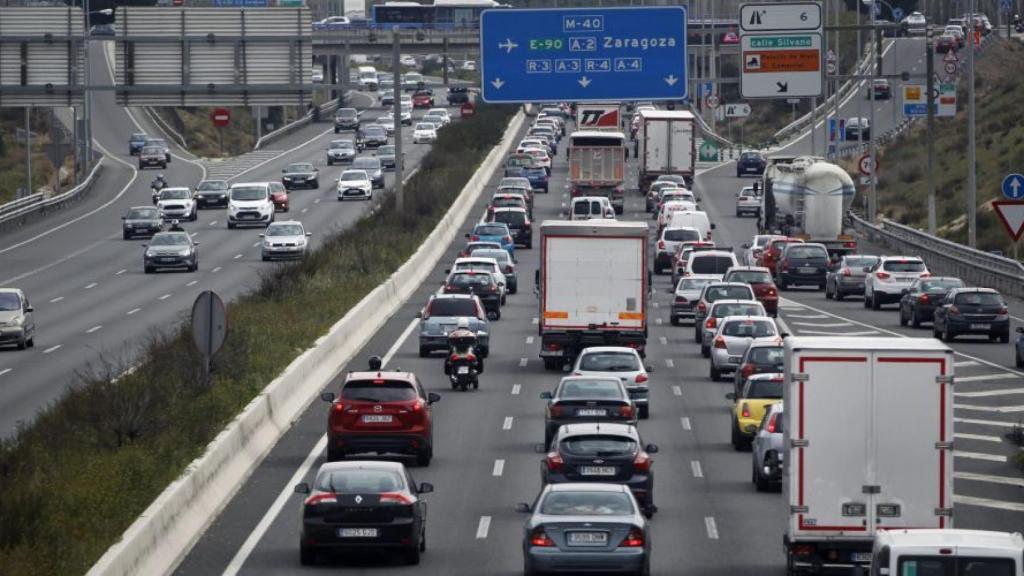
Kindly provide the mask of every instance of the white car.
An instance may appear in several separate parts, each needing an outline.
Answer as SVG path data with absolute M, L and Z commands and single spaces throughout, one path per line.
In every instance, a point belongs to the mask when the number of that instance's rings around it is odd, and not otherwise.
M 433 124 L 435 126 L 435 130 L 439 130 L 447 125 L 447 121 L 442 116 L 432 113 L 428 113 L 423 116 L 422 121 L 424 122 Z
M 324 74 L 323 69 L 319 66 L 313 66 L 311 73 L 311 79 L 312 83 L 322 83 L 324 80 Z
M 402 102 L 400 106 L 400 119 L 402 124 L 407 126 L 411 126 L 413 121 L 412 113 L 413 109 L 411 102 L 409 103 Z
M 430 143 L 436 141 L 437 137 L 437 133 L 433 124 L 422 122 L 416 124 L 413 133 L 413 143 Z
M 504 306 L 508 291 L 507 280 L 498 262 L 494 258 L 478 257 L 464 257 L 456 259 L 452 268 L 445 273 L 456 271 L 470 271 L 489 272 L 494 276 L 501 292 L 501 302 Z
M 393 136 L 395 128 L 394 123 L 394 115 L 392 111 L 386 114 L 381 116 L 377 119 L 376 123 L 383 126 L 388 136 Z
M 735 214 L 738 218 L 746 214 L 751 214 L 757 217 L 760 212 L 760 206 L 761 200 L 760 195 L 756 193 L 753 186 L 746 186 L 737 192 L 736 199 Z
M 275 258 L 300 258 L 306 255 L 308 243 L 307 238 L 313 234 L 305 231 L 301 222 L 295 221 L 272 222 L 260 236 L 263 240 L 261 247 L 262 261 L 268 261 Z
M 716 277 L 709 275 L 705 276 L 691 276 L 678 279 L 674 293 L 674 298 L 671 309 L 670 323 L 674 326 L 680 325 L 683 319 L 693 320 L 695 316 L 695 306 L 705 285 L 717 281 Z
M 227 219 L 227 228 L 232 229 L 239 225 L 256 224 L 266 226 L 274 221 L 275 207 L 272 200 L 271 191 L 269 183 L 263 182 L 261 183 L 237 183 L 232 185 L 229 192 Z
M 722 374 L 735 372 L 748 347 L 755 341 L 774 340 L 779 338 L 777 326 L 771 318 L 763 316 L 727 316 L 722 319 L 712 339 L 710 370 L 710 377 L 712 381 L 719 381 Z
M 654 274 L 662 274 L 666 269 L 671 271 L 672 265 L 672 260 L 679 246 L 682 242 L 693 241 L 698 241 L 702 240 L 700 231 L 695 228 L 689 227 L 666 227 L 662 231 L 656 244 L 656 250 L 654 264 Z
M 619 378 L 622 382 L 639 412 L 639 418 L 646 419 L 649 415 L 649 369 L 644 365 L 638 352 L 634 348 L 613 346 L 586 347 L 577 358 L 572 370 L 572 375 Z
M 723 299 L 712 302 L 705 319 L 695 324 L 701 335 L 701 354 L 706 358 L 710 358 L 713 340 L 723 319 L 730 316 L 751 316 L 768 317 L 766 311 L 760 302 L 752 298 L 741 300 Z
M 657 217 L 658 229 L 659 231 L 669 224 L 672 213 L 686 211 L 695 211 L 697 207 L 694 203 L 678 200 L 674 200 L 667 202 L 663 202 Z
M 708 250 L 694 252 L 690 255 L 686 264 L 686 271 L 687 275 L 695 274 L 698 275 L 715 275 L 721 279 L 730 268 L 738 266 L 738 262 L 732 252 L 721 250 Z
M 345 170 L 338 179 L 337 186 L 337 195 L 339 202 L 351 198 L 358 198 L 368 200 L 372 200 L 372 193 L 373 185 L 370 177 L 365 170 Z
M 888 302 L 895 302 L 901 299 L 903 290 L 908 289 L 914 280 L 929 274 L 926 266 L 921 258 L 914 256 L 883 256 L 872 266 L 866 269 L 864 299 L 864 307 L 876 310 L 880 309 L 881 305 Z
M 441 116 L 444 120 L 444 125 L 448 125 L 451 121 L 451 116 L 446 108 L 430 108 L 427 112 L 427 116 Z
M 468 60 L 462 63 L 461 69 L 464 71 L 476 71 L 476 61 Z
M 400 62 L 402 66 L 411 67 L 416 67 L 417 65 L 416 59 L 411 55 L 404 55 L 400 57 Z
M 161 216 L 165 221 L 178 220 L 184 220 L 195 221 L 197 218 L 197 207 L 193 197 L 192 191 L 186 187 L 169 187 L 161 190 L 157 203 L 157 207 Z
M 755 235 L 752 242 L 743 245 L 744 250 L 743 259 L 746 266 L 758 266 L 758 260 L 763 252 L 767 247 L 771 240 L 782 237 L 775 235 Z

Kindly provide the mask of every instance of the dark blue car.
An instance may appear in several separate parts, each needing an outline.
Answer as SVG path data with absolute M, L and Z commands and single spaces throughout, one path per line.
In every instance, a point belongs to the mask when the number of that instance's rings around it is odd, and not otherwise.
M 1009 329 L 1010 325 L 1009 312 L 1005 302 L 998 291 L 988 288 L 954 288 L 948 292 L 942 302 L 934 309 L 933 336 L 948 342 L 960 335 L 975 334 L 985 335 L 991 340 L 999 339 L 1003 343 L 1009 342 Z
M 147 134 L 140 132 L 131 134 L 129 141 L 129 151 L 130 155 L 135 156 L 139 154 L 148 138 Z
M 514 257 L 514 242 L 510 230 L 506 224 L 502 223 L 480 223 L 475 226 L 472 232 L 466 235 L 471 242 L 492 242 L 500 244 L 510 255 Z
M 523 177 L 528 179 L 532 190 L 541 190 L 546 193 L 548 192 L 548 175 L 546 170 L 542 167 L 535 165 L 533 157 L 527 154 L 511 154 L 506 162 L 505 177 Z

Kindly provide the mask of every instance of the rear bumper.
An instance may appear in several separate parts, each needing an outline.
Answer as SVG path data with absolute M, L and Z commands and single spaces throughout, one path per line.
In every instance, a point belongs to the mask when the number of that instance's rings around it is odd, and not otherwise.
M 590 346 L 628 346 L 637 350 L 641 357 L 645 356 L 646 332 L 581 331 L 572 332 L 549 332 L 541 334 L 541 341 L 540 358 L 561 358 L 567 361 L 574 360 L 581 350 Z
M 303 546 L 319 549 L 370 549 L 393 548 L 418 546 L 419 534 L 416 528 L 416 520 L 412 517 L 398 517 L 387 523 L 363 522 L 329 523 L 319 518 L 304 519 L 301 540 Z M 344 528 L 377 528 L 378 536 L 374 538 L 356 538 L 340 537 L 340 531 Z
M 780 272 L 780 278 L 786 283 L 792 285 L 824 285 L 826 276 L 825 272 L 809 273 L 805 274 L 801 273 L 787 272 Z
M 948 329 L 951 334 L 964 335 L 976 334 L 987 335 L 1009 335 L 1009 320 L 965 320 L 960 319 L 952 320 L 947 318 Z M 984 325 L 988 327 L 985 328 L 975 328 L 974 326 Z
M 643 548 L 619 548 L 608 551 L 587 551 L 585 548 L 579 551 L 563 551 L 555 547 L 529 547 L 525 552 L 528 562 L 535 571 L 592 574 L 604 573 L 617 574 L 634 574 L 642 570 L 647 560 L 647 551 Z
M 329 432 L 328 446 L 333 453 L 352 454 L 368 453 L 385 454 L 414 454 L 430 446 L 429 436 L 417 433 L 376 432 L 360 433 L 354 433 L 348 432 L 340 434 Z

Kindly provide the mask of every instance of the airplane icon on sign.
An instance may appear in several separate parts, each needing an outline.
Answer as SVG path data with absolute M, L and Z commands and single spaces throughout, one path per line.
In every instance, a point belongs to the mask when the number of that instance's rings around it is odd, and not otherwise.
M 506 49 L 507 53 L 511 53 L 512 50 L 518 47 L 518 44 L 514 43 L 511 39 L 507 38 L 505 42 L 498 44 L 499 49 Z

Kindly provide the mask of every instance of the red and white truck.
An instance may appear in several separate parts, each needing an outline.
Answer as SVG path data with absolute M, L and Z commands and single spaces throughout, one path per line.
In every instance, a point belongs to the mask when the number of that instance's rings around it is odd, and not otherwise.
M 569 184 L 572 198 L 584 196 L 603 196 L 609 199 L 617 214 L 622 214 L 624 210 L 624 185 L 628 152 L 625 135 L 620 132 L 584 130 L 573 132 L 570 136 L 568 151 L 569 159 Z
M 649 271 L 647 267 L 648 227 L 645 222 L 605 220 L 583 221 L 545 221 L 540 225 L 541 259 L 536 281 L 540 304 L 539 319 L 540 355 L 547 369 L 557 369 L 573 361 L 582 349 L 589 346 L 629 346 L 644 354 L 648 330 Z
M 787 506 L 787 521 L 783 541 L 787 557 L 788 575 L 870 565 L 876 532 L 909 528 L 951 528 L 953 521 L 953 352 L 944 343 L 928 338 L 865 337 L 786 337 L 785 344 L 783 491 Z
M 658 176 L 670 174 L 683 176 L 690 188 L 695 174 L 696 142 L 697 127 L 693 114 L 687 111 L 640 110 L 637 136 L 639 172 L 639 188 L 645 195 L 650 185 Z

